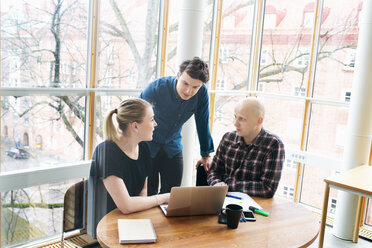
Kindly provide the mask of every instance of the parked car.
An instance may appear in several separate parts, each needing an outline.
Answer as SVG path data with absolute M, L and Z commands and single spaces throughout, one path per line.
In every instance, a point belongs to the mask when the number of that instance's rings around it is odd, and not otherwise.
M 6 155 L 7 155 L 15 159 L 28 159 L 30 154 L 26 150 L 19 148 L 11 148 L 11 149 L 6 151 Z

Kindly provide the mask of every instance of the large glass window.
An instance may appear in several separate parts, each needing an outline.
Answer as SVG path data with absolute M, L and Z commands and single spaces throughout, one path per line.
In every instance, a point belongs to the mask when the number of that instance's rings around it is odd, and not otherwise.
M 307 150 L 311 152 L 340 159 L 341 160 L 343 155 L 345 142 L 345 135 L 344 135 L 347 130 L 348 109 L 336 106 L 329 106 L 321 104 L 312 104 L 308 143 Z
M 245 98 L 244 96 L 219 96 L 217 95 L 215 99 L 214 113 L 213 132 L 213 139 L 216 150 L 220 142 L 222 137 L 226 132 L 230 132 L 235 130 L 234 123 L 234 109 L 237 103 Z
M 220 42 L 218 62 L 217 73 L 217 78 L 220 82 L 222 79 L 225 83 L 223 90 L 247 90 L 249 59 L 251 52 L 251 43 L 254 5 L 254 1 L 238 0 L 240 1 L 232 0 L 223 1 L 222 13 Z M 224 103 L 219 103 L 216 105 L 220 105 Z
M 112 1 L 102 2 L 100 10 L 100 27 L 99 44 L 98 87 L 132 89 L 143 89 L 151 80 L 155 78 L 156 71 L 157 41 L 158 34 L 159 4 L 159 0 L 143 1 L 114 0 Z
M 359 9 L 360 1 L 352 1 L 344 0 L 337 2 L 330 0 L 325 0 L 324 3 L 322 23 L 320 33 L 317 68 L 314 87 L 314 97 L 332 99 L 342 101 L 347 101 L 346 96 L 346 92 L 351 90 L 354 73 L 355 59 L 355 55 L 358 38 L 359 29 L 358 24 Z
M 86 96 L 82 94 L 69 94 L 59 93 L 59 89 L 86 88 L 86 77 L 88 20 L 89 2 L 85 0 L 68 0 L 42 1 L 20 0 L 18 1 L 1 1 L 1 87 L 22 88 L 22 90 L 15 89 L 15 94 L 3 92 L 1 98 L 1 146 L 1 173 L 13 173 L 24 169 L 28 170 L 46 168 L 52 168 L 57 164 L 80 161 L 83 157 Z M 67 189 L 75 180 L 64 182 L 40 185 L 1 193 L 1 247 L 11 246 L 61 233 L 64 207 L 64 195 Z
M 289 150 L 296 150 L 301 140 L 302 119 L 304 110 L 304 103 L 299 101 L 291 101 L 272 98 L 267 98 L 259 97 L 265 107 L 265 115 L 263 127 L 270 132 L 277 135 L 284 142 L 286 153 L 286 158 L 283 165 L 282 176 L 276 194 L 284 196 L 290 199 L 294 199 L 294 192 L 296 187 L 297 165 L 295 158 L 290 156 Z
M 259 79 L 256 86 L 257 91 L 274 94 L 303 97 L 305 96 L 309 77 L 309 66 L 312 30 L 303 26 L 303 17 L 300 10 L 305 8 L 309 1 L 305 0 L 296 2 L 296 8 L 292 7 L 290 2 L 282 2 L 268 0 L 266 4 L 264 16 L 264 24 L 261 48 L 259 75 Z M 281 180 L 276 193 L 293 200 L 295 196 L 298 161 L 289 150 L 298 150 L 301 144 L 305 105 L 303 101 L 290 101 L 286 100 L 272 99 L 262 96 L 260 98 L 265 105 L 267 114 L 264 123 L 264 128 L 272 132 L 280 137 L 285 145 L 286 153 L 286 158 L 283 167 Z
M 87 30 L 87 22 L 88 0 L 83 0 L 75 1 L 71 0 L 65 1 L 60 0 L 52 1 L 37 1 L 25 0 L 23 1 L 2 1 L 1 4 L 1 51 L 2 55 L 1 68 L 1 85 L 4 87 L 37 87 L 68 88 L 85 87 L 86 83 L 86 72 Z
M 220 91 L 229 90 L 247 90 L 249 59 L 251 51 L 251 44 L 254 4 L 254 2 L 242 0 L 240 1 L 223 1 L 221 20 L 221 30 L 219 46 L 216 85 L 216 90 Z M 214 105 L 213 122 L 213 128 L 212 133 L 216 149 L 224 133 L 234 130 L 234 108 L 237 103 L 245 97 L 243 96 L 237 96 L 233 94 L 228 96 L 218 93 L 215 99 Z
M 84 135 L 85 109 L 85 97 L 81 96 L 5 96 L 1 97 L 1 172 L 33 168 L 44 166 L 51 166 L 62 163 L 79 161 L 83 159 Z
M 301 202 L 310 206 L 320 209 L 322 208 L 325 184 L 323 179 L 326 177 L 332 176 L 336 173 L 332 170 L 327 168 L 319 168 L 319 166 L 310 164 L 306 164 L 304 167 L 304 171 L 302 187 L 300 201 Z M 330 192 L 330 198 L 337 199 L 337 190 L 332 189 Z M 329 204 L 328 210 L 331 210 L 331 204 Z M 336 204 L 335 202 L 332 204 Z M 334 214 L 334 208 L 333 211 Z
M 296 149 L 301 140 L 301 136 L 302 120 L 304 109 L 304 103 L 301 101 L 293 101 L 270 98 L 258 97 L 265 106 L 265 111 L 264 128 L 279 136 L 285 144 L 287 149 L 288 148 Z
M 322 98 L 340 101 L 349 102 L 351 97 L 352 80 L 354 75 L 353 70 L 355 63 L 355 52 L 358 36 L 358 31 L 357 21 L 359 12 L 358 7 L 359 3 L 350 1 L 342 1 L 337 4 L 333 1 L 324 0 L 320 34 L 319 47 L 317 55 L 317 63 L 315 76 L 313 96 L 316 98 Z M 344 151 L 345 139 L 345 134 L 347 130 L 348 108 L 323 104 L 312 104 L 311 108 L 308 133 L 307 150 L 310 152 L 333 158 L 342 161 Z M 321 208 L 323 185 L 319 179 L 317 184 L 317 178 L 323 178 L 335 173 L 335 171 L 327 168 L 311 168 L 315 165 L 306 165 L 304 172 L 301 199 L 300 201 L 315 207 Z M 331 206 L 328 210 L 334 213 L 337 202 L 337 192 L 333 193 Z
M 64 202 L 64 198 L 66 191 L 75 183 L 79 180 L 71 180 L 64 182 L 44 185 L 8 191 L 1 194 L 1 247 L 5 247 L 24 243 L 33 240 L 61 234 L 63 226 L 63 218 L 64 207 L 68 205 L 68 202 Z M 84 218 L 80 216 L 81 222 Z M 73 208 L 68 210 L 73 210 Z
M 292 7 L 293 3 L 273 0 L 268 0 L 266 3 L 264 22 L 265 23 L 263 32 L 259 78 L 257 89 L 260 91 L 276 93 L 288 95 L 305 96 L 308 79 L 308 68 L 310 56 L 312 30 L 302 26 L 303 18 L 301 11 L 309 1 L 305 0 L 296 1 L 296 8 Z M 283 111 L 284 114 L 289 114 Z

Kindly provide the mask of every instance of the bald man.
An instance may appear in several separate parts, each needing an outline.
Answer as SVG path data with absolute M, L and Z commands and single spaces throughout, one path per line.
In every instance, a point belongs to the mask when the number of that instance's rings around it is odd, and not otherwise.
M 281 175 L 285 155 L 284 146 L 279 137 L 263 129 L 263 124 L 265 113 L 264 106 L 255 98 L 246 98 L 235 107 L 235 119 L 234 124 L 236 131 L 226 133 L 223 137 L 220 143 L 209 170 L 207 180 L 209 185 L 229 185 L 229 191 L 237 191 L 245 193 L 251 196 L 256 196 L 269 198 L 273 196 L 278 186 Z

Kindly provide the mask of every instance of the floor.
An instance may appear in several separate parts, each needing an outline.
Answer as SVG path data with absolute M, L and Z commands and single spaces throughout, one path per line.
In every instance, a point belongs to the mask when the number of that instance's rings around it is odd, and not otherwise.
M 354 243 L 351 241 L 347 241 L 340 239 L 336 237 L 332 234 L 332 228 L 328 226 L 326 226 L 324 243 L 323 247 L 326 248 L 353 248 L 351 247 L 360 248 L 371 248 L 372 246 L 372 241 L 367 240 L 359 237 L 358 242 L 359 243 Z M 310 246 L 308 247 L 312 248 L 317 248 L 318 246 L 318 239 Z

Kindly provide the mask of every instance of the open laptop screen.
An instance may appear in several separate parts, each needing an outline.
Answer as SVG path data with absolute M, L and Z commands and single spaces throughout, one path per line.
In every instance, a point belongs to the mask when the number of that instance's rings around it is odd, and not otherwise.
M 222 207 L 228 188 L 228 186 L 198 186 L 194 187 L 173 187 L 171 190 L 170 197 L 168 205 L 164 204 L 160 206 L 166 216 L 178 216 L 199 215 L 218 214 Z

